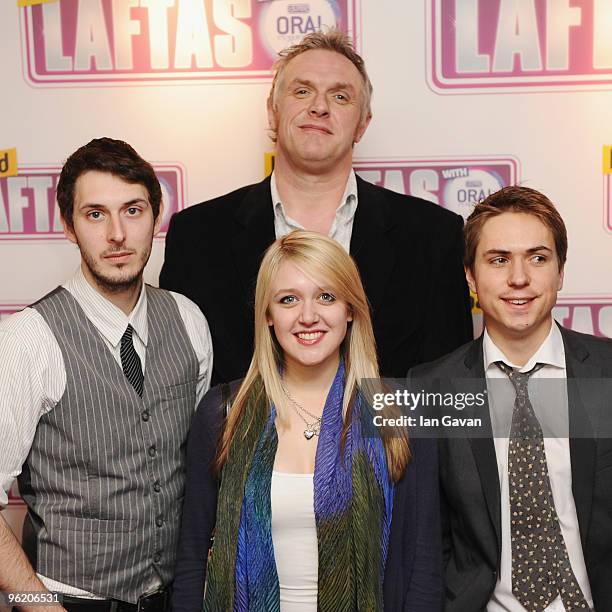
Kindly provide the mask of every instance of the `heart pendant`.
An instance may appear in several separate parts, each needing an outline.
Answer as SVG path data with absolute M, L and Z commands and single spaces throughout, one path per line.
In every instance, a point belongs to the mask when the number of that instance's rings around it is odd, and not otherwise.
M 310 440 L 315 434 L 315 433 L 312 429 L 308 428 L 304 430 L 304 437 L 308 440 Z

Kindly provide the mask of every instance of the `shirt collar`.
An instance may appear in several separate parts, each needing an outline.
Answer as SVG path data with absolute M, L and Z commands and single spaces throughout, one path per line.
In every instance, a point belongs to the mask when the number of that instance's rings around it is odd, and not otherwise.
M 560 368 L 565 369 L 565 354 L 562 336 L 556 323 L 553 319 L 549 334 L 538 349 L 522 367 L 512 363 L 503 352 L 493 341 L 485 328 L 483 336 L 483 354 L 485 371 L 489 369 L 496 361 L 503 361 L 508 365 L 522 372 L 528 372 L 538 363 Z
M 118 345 L 128 325 L 131 324 L 136 334 L 146 347 L 148 340 L 147 301 L 146 291 L 142 290 L 135 306 L 129 316 L 107 299 L 88 283 L 80 266 L 74 276 L 62 286 L 70 292 L 84 312 L 87 317 L 104 338 L 114 347 Z
M 357 190 L 357 184 L 355 172 L 351 169 L 349 174 L 344 192 L 339 205 L 336 211 L 336 219 L 340 215 L 344 215 L 347 222 L 354 217 L 356 210 L 358 201 Z M 290 223 L 299 228 L 299 224 L 288 217 L 285 212 L 278 190 L 274 170 L 271 175 L 270 186 L 274 212 L 276 216 L 280 216 L 286 223 Z

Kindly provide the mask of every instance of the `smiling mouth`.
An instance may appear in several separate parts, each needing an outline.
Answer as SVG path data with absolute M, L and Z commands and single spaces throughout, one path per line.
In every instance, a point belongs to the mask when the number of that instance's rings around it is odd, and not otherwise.
M 294 334 L 300 344 L 311 345 L 317 343 L 323 336 L 325 332 L 321 331 L 315 331 L 313 332 L 299 332 Z
M 505 302 L 514 306 L 523 306 L 528 304 L 532 302 L 535 298 L 536 297 L 531 297 L 527 298 L 502 298 L 504 302 Z

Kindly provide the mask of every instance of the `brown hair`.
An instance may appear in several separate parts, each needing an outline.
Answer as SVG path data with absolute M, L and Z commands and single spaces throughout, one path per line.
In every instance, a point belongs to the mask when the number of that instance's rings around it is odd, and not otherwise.
M 126 142 L 105 137 L 92 140 L 70 155 L 63 166 L 57 186 L 57 201 L 62 217 L 69 227 L 73 227 L 74 190 L 76 182 L 81 175 L 89 171 L 97 171 L 111 174 L 129 183 L 143 185 L 147 190 L 154 219 L 158 218 L 162 196 L 160 184 L 150 163 L 146 161 Z
M 275 108 L 276 100 L 285 69 L 291 60 L 306 51 L 318 49 L 332 51 L 343 55 L 355 66 L 362 78 L 363 84 L 361 99 L 362 110 L 361 117 L 361 123 L 371 116 L 371 99 L 373 88 L 365 67 L 364 60 L 356 51 L 350 38 L 336 27 L 326 32 L 314 32 L 307 35 L 299 42 L 281 51 L 279 57 L 274 66 L 274 77 L 268 98 L 268 107 Z
M 554 239 L 558 261 L 559 271 L 563 268 L 566 260 L 568 244 L 566 228 L 562 218 L 551 201 L 542 193 L 532 188 L 520 186 L 507 186 L 492 194 L 477 204 L 467 220 L 464 229 L 464 264 L 467 269 L 472 270 L 475 262 L 476 252 L 483 226 L 487 220 L 506 212 L 511 212 L 528 214 L 537 217 L 551 232 Z

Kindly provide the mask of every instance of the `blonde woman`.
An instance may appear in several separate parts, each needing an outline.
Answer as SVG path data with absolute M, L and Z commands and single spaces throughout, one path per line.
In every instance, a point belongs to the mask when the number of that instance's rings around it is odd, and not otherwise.
M 186 494 L 175 581 L 174 610 L 203 610 L 213 612 L 271 612 L 436 611 L 441 601 L 441 551 L 438 512 L 437 457 L 434 443 L 426 440 L 408 440 L 407 436 L 362 436 L 362 421 L 367 413 L 359 381 L 378 378 L 377 359 L 368 305 L 356 266 L 349 256 L 335 241 L 316 233 L 297 231 L 275 241 L 266 252 L 258 274 L 255 299 L 255 351 L 247 376 L 231 388 L 231 406 L 227 411 L 223 389 L 215 388 L 206 395 L 195 417 L 189 439 Z

